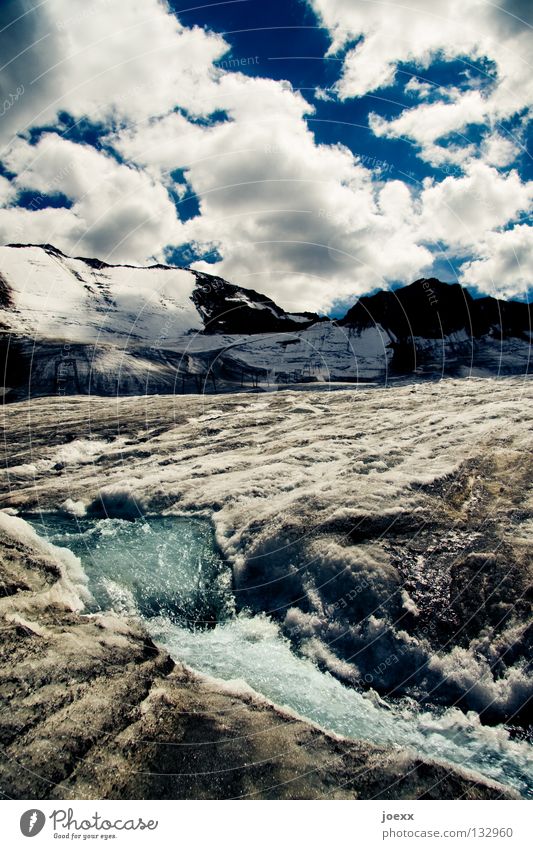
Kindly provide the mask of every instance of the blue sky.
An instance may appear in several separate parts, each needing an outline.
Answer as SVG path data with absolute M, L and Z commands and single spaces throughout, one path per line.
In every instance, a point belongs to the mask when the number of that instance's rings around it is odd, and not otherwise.
M 311 308 L 335 314 L 362 294 L 407 283 L 422 275 L 463 282 L 473 293 L 522 298 L 530 297 L 533 242 L 529 218 L 533 196 L 529 114 L 533 98 L 528 60 L 531 48 L 530 3 L 510 0 L 498 6 L 473 0 L 389 0 L 272 0 L 268 3 L 251 0 L 190 6 L 186 3 L 132 0 L 119 8 L 108 0 L 48 0 L 44 3 L 10 0 L 0 8 L 2 135 L 0 143 L 0 238 L 4 241 L 49 241 L 69 253 L 98 255 L 111 261 L 141 263 L 158 260 L 194 265 L 263 292 L 290 308 Z
M 319 143 L 345 143 L 356 155 L 387 162 L 395 176 L 417 182 L 429 175 L 438 176 L 442 169 L 431 167 L 421 162 L 409 141 L 378 139 L 368 126 L 368 114 L 375 111 L 389 118 L 398 116 L 404 109 L 413 105 L 412 100 L 404 91 L 406 83 L 414 76 L 425 81 L 433 88 L 441 86 L 467 86 L 466 74 L 478 77 L 483 85 L 490 86 L 490 64 L 484 58 L 444 61 L 437 56 L 428 69 L 419 70 L 415 63 L 406 63 L 399 68 L 394 84 L 358 98 L 342 101 L 337 98 L 334 91 L 346 50 L 341 50 L 337 55 L 324 58 L 332 39 L 309 4 L 303 0 L 271 0 L 266 4 L 252 0 L 239 0 L 185 11 L 190 5 L 182 2 L 171 2 L 171 6 L 184 23 L 205 26 L 222 33 L 232 48 L 219 64 L 236 68 L 248 75 L 288 81 L 312 103 L 317 112 L 307 121 Z M 523 139 L 525 150 L 521 150 L 514 164 L 523 176 L 532 178 L 533 162 L 527 151 L 527 132 Z M 501 128 L 513 135 L 518 121 L 500 122 Z M 457 133 L 457 139 L 462 143 L 465 137 L 476 134 L 476 126 Z M 330 92 L 331 100 L 323 101 L 315 97 L 316 90 L 320 88 Z M 458 169 L 451 168 L 451 173 L 458 173 Z

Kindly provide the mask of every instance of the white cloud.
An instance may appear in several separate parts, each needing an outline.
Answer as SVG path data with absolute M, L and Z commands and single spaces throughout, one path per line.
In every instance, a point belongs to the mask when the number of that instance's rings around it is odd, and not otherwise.
M 8 167 L 17 173 L 11 190 L 32 190 L 36 195 L 29 210 L 15 209 L 0 210 L 0 237 L 4 241 L 14 241 L 13 232 L 19 232 L 24 241 L 55 243 L 68 252 L 86 252 L 115 261 L 142 261 L 161 250 L 165 245 L 179 237 L 179 225 L 174 207 L 164 187 L 151 179 L 149 175 L 116 162 L 113 158 L 85 145 L 76 144 L 51 133 L 42 137 L 36 147 L 18 139 L 5 158 Z M 70 209 L 45 209 L 46 195 L 62 192 L 74 203 Z
M 505 298 L 524 296 L 532 287 L 531 269 L 533 265 L 533 228 L 526 225 L 519 225 L 509 230 L 487 234 L 484 244 L 477 249 L 480 258 L 463 265 L 461 277 L 463 283 L 477 287 L 482 292 Z
M 336 299 L 352 297 L 393 281 L 408 282 L 431 269 L 436 242 L 442 242 L 448 254 L 469 252 L 482 264 L 474 271 L 481 286 L 492 233 L 514 221 L 531 200 L 531 192 L 514 171 L 504 177 L 495 169 L 513 163 L 514 143 L 493 126 L 482 144 L 482 161 L 473 161 L 473 146 L 441 147 L 439 138 L 468 120 L 486 120 L 488 97 L 496 108 L 500 83 L 487 94 L 478 87 L 443 89 L 412 80 L 405 89 L 420 102 L 391 123 L 372 118 L 375 134 L 406 136 L 420 144 L 424 156 L 436 162 L 453 161 L 464 167 L 464 176 L 426 182 L 420 191 L 367 166 L 342 145 L 318 145 L 307 123 L 314 109 L 289 83 L 221 70 L 212 63 L 228 49 L 221 35 L 183 27 L 161 1 L 132 0 L 122 7 L 107 0 L 53 0 L 31 8 L 24 0 L 13 0 L 9 9 L 29 12 L 5 31 L 12 39 L 6 56 L 26 50 L 7 66 L 6 90 L 23 84 L 25 92 L 4 115 L 4 162 L 17 175 L 12 182 L 0 178 L 0 238 L 5 241 L 53 242 L 64 251 L 138 263 L 162 254 L 164 246 L 192 242 L 204 250 L 219 250 L 221 261 L 196 265 L 267 293 L 288 308 L 328 309 Z M 339 91 L 344 98 L 382 84 L 406 55 L 426 65 L 458 27 L 453 17 L 442 25 L 439 17 L 453 2 L 421 3 L 415 27 L 401 30 L 406 10 L 398 3 L 388 4 L 390 21 L 383 4 L 333 0 L 314 0 L 328 18 L 337 48 L 361 34 L 365 41 L 347 56 Z M 121 165 L 111 155 L 49 132 L 35 146 L 23 139 L 8 140 L 13 131 L 55 120 L 59 109 L 104 125 L 108 143 L 127 160 Z M 182 196 L 189 189 L 172 181 L 171 172 L 181 168 L 199 203 L 199 215 L 180 222 L 167 190 Z M 475 55 L 486 55 L 469 28 L 444 55 L 457 55 L 464 44 Z M 31 210 L 9 206 L 22 188 L 43 196 Z M 71 209 L 45 208 L 45 196 L 60 191 L 72 201 Z M 218 123 L 196 122 L 217 112 L 224 116 Z M 505 34 L 509 44 L 522 37 L 519 28 Z M 508 71 L 520 67 L 519 53 L 505 65 Z M 364 49 L 367 61 L 361 64 L 359 50 Z M 486 44 L 484 28 L 477 37 Z M 385 38 L 388 52 L 378 48 Z
M 456 98 L 455 102 L 440 101 L 422 104 L 403 111 L 397 119 L 388 121 L 372 113 L 369 117 L 370 128 L 379 137 L 412 139 L 420 146 L 422 158 L 434 165 L 440 165 L 446 162 L 461 163 L 470 158 L 474 151 L 473 146 L 466 143 L 450 145 L 438 145 L 436 140 L 463 129 L 470 123 L 479 123 L 485 121 L 485 102 L 483 96 L 477 89 Z
M 129 3 L 127 9 L 99 0 L 90 5 L 55 0 L 30 15 L 35 39 L 45 38 L 31 50 L 31 75 L 41 77 L 31 95 L 39 105 L 37 112 L 26 98 L 25 115 L 17 114 L 17 129 L 23 126 L 22 116 L 34 124 L 53 119 L 59 109 L 115 125 L 112 141 L 127 159 L 130 167 L 120 166 L 103 154 L 49 135 L 34 148 L 17 141 L 4 158 L 18 175 L 15 186 L 40 192 L 61 191 L 74 201 L 71 209 L 4 210 L 0 217 L 2 235 L 9 240 L 12 228 L 31 241 L 54 241 L 65 250 L 99 254 L 115 260 L 139 261 L 159 252 L 165 243 L 179 244 L 189 240 L 219 248 L 224 259 L 212 269 L 241 282 L 260 287 L 289 305 L 327 308 L 334 299 L 386 283 L 384 278 L 405 279 L 431 261 L 428 252 L 415 244 L 410 228 L 396 225 L 375 202 L 380 186 L 345 147 L 317 145 L 304 120 L 313 109 L 288 83 L 217 71 L 212 62 L 227 49 L 222 37 L 184 28 L 156 1 Z M 180 227 L 163 188 L 170 185 L 169 171 L 186 168 L 188 180 L 200 199 L 201 215 Z M 216 110 L 227 113 L 228 121 L 215 126 L 199 126 L 173 110 L 178 105 L 189 114 L 208 116 Z M 375 239 L 390 241 L 390 251 L 375 251 Z
M 491 165 L 501 168 L 508 166 L 514 162 L 520 152 L 520 147 L 510 138 L 498 133 L 498 131 L 486 136 L 482 145 L 482 154 L 484 161 Z
M 434 87 L 429 83 L 417 78 L 418 77 L 412 76 L 404 87 L 404 92 L 418 96 L 421 99 L 426 99 L 433 93 Z
M 0 9 L 0 48 L 6 63 L 2 73 L 2 82 L 6 92 L 13 92 L 22 85 L 25 93 L 7 113 L 2 123 L 2 138 L 6 143 L 13 134 L 33 125 L 43 125 L 54 120 L 59 110 L 65 110 L 76 117 L 86 116 L 104 122 L 138 121 L 162 114 L 178 104 L 196 114 L 205 114 L 204 97 L 208 99 L 210 86 L 217 73 L 211 63 L 226 52 L 227 46 L 222 37 L 198 28 L 184 28 L 160 0 L 130 0 L 126 3 L 116 3 L 109 0 L 53 0 L 30 7 L 27 0 L 14 0 Z
M 488 232 L 505 225 L 529 207 L 533 198 L 533 182 L 523 183 L 515 170 L 503 176 L 496 169 L 476 160 L 468 165 L 464 175 L 458 178 L 448 177 L 440 182 L 427 180 L 420 197 L 421 213 L 419 234 L 425 240 L 440 240 L 453 248 L 476 250 Z
M 10 202 L 16 193 L 10 181 L 4 177 L 0 175 L 0 205 L 5 205 Z
M 329 102 L 334 101 L 335 98 L 331 91 L 328 90 L 321 87 L 317 87 L 314 92 L 314 96 L 315 100 L 317 100 L 325 102 Z
M 56 121 L 59 110 L 108 126 L 122 126 L 150 120 L 179 106 L 195 115 L 207 115 L 211 109 L 211 89 L 220 73 L 212 64 L 228 49 L 221 35 L 183 27 L 163 2 L 156 0 L 133 0 L 123 5 L 104 0 L 53 0 L 31 7 L 26 0 L 14 0 L 0 10 L 0 46 L 6 59 L 1 82 L 6 91 L 24 88 L 24 93 L 4 115 L 0 136 L 5 146 L 0 156 L 18 176 L 2 203 L 11 202 L 14 189 L 28 188 L 41 193 L 62 192 L 75 202 L 70 210 L 45 208 L 37 201 L 31 210 L 8 209 L 0 211 L 0 235 L 3 240 L 48 241 L 57 243 L 63 250 L 95 254 L 117 261 L 143 261 L 154 255 L 159 255 L 166 244 L 181 241 L 180 227 L 173 204 L 164 186 L 140 169 L 118 165 L 112 158 L 92 148 L 66 141 L 55 134 L 46 135 L 35 148 L 13 137 L 13 133 Z
M 222 262 L 197 266 L 265 292 L 289 308 L 304 307 L 326 309 L 338 298 L 351 297 L 392 280 L 408 280 L 432 263 L 430 253 L 416 242 L 409 189 L 398 181 L 386 187 L 345 147 L 317 144 L 304 119 L 313 108 L 285 83 L 233 74 L 222 77 L 213 90 L 212 109 L 223 109 L 230 119 L 211 127 L 191 126 L 182 116 L 174 114 L 117 134 L 112 141 L 124 156 L 166 179 L 171 168 L 184 168 L 190 185 L 199 198 L 201 215 L 183 225 L 189 239 L 209 248 L 216 246 L 223 257 Z
M 445 60 L 458 59 L 465 61 L 467 89 L 456 93 L 449 103 L 449 92 L 443 92 L 440 101 L 404 110 L 398 118 L 387 121 L 374 118 L 373 130 L 382 136 L 409 138 L 420 147 L 422 157 L 435 165 L 446 161 L 447 146 L 439 146 L 435 142 L 450 133 L 464 133 L 469 124 L 495 124 L 529 109 L 533 101 L 533 87 L 530 64 L 530 28 L 524 19 L 528 17 L 528 3 L 520 0 L 507 0 L 498 5 L 471 0 L 411 0 L 407 4 L 402 0 L 391 0 L 385 3 L 362 2 L 351 0 L 308 0 L 332 35 L 331 54 L 348 46 L 336 91 L 342 99 L 358 97 L 393 83 L 399 64 L 410 62 L 422 69 L 430 66 L 435 59 Z M 494 76 L 487 76 L 480 91 L 479 82 L 469 69 L 469 60 L 488 59 L 494 66 Z M 430 93 L 419 85 L 418 92 L 423 97 Z M 459 162 L 456 149 L 450 161 Z M 407 90 L 417 89 L 416 83 L 411 83 Z M 355 39 L 359 39 L 355 47 L 348 47 Z
M 355 40 L 360 39 L 356 46 L 349 48 L 344 58 L 343 71 L 338 86 L 340 97 L 347 98 L 362 95 L 393 83 L 398 63 L 414 61 L 421 67 L 427 67 L 435 55 L 441 51 L 447 58 L 478 53 L 480 41 L 483 37 L 485 27 L 480 26 L 487 16 L 482 5 L 474 0 L 412 0 L 407 4 L 400 0 L 391 0 L 385 3 L 369 3 L 350 0 L 310 0 L 312 6 L 331 33 L 332 39 L 330 54 L 339 51 Z

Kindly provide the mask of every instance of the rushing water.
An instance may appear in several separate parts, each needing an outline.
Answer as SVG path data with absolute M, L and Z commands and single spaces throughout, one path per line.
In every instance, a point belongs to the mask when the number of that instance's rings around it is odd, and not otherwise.
M 533 749 L 527 742 L 511 740 L 505 728 L 482 726 L 474 712 L 466 716 L 457 709 L 422 711 L 414 707 L 389 706 L 344 685 L 306 659 L 297 656 L 272 620 L 263 615 L 236 614 L 232 590 L 231 570 L 218 553 L 210 523 L 194 519 L 168 517 L 139 519 L 135 521 L 72 519 L 53 514 L 31 519 L 36 530 L 56 545 L 67 547 L 79 556 L 86 571 L 94 601 L 91 609 L 140 615 L 154 639 L 166 647 L 170 654 L 196 669 L 227 681 L 243 682 L 276 703 L 286 706 L 324 727 L 345 736 L 407 747 L 419 753 L 468 767 L 516 788 L 525 795 L 533 796 Z

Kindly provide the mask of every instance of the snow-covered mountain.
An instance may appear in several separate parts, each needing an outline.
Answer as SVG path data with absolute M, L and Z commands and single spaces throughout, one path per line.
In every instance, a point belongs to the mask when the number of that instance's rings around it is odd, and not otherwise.
M 529 305 L 486 298 L 474 300 L 461 286 L 420 279 L 410 286 L 360 299 L 341 321 L 332 321 L 311 313 L 288 313 L 265 296 L 205 273 L 161 264 L 147 267 L 112 265 L 97 259 L 69 257 L 51 245 L 11 245 L 0 248 L 0 322 L 5 384 L 8 398 L 56 393 L 135 394 L 171 392 L 232 391 L 241 388 L 269 388 L 296 383 L 382 380 L 414 372 L 463 374 L 527 373 L 530 355 L 531 319 Z
M 6 328 L 42 339 L 66 339 L 73 342 L 86 343 L 129 340 L 138 344 L 175 343 L 187 333 L 205 331 L 209 333 L 257 333 L 301 329 L 320 319 L 316 314 L 288 314 L 264 295 L 228 283 L 221 278 L 174 266 L 156 265 L 145 267 L 109 264 L 97 259 L 69 257 L 50 245 L 13 245 L 0 248 L 0 285 L 2 289 L 2 321 Z

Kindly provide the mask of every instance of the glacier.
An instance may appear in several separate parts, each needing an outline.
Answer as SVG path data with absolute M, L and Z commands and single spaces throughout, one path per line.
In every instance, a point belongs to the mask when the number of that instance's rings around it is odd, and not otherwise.
M 231 578 L 231 565 L 217 554 L 209 523 L 204 520 L 168 516 L 133 519 L 85 518 L 43 513 L 28 519 L 40 535 L 78 556 L 88 577 L 88 589 L 92 595 L 85 607 L 86 612 L 104 614 L 110 610 L 127 618 L 140 618 L 154 640 L 174 658 L 236 690 L 258 693 L 275 704 L 344 737 L 401 747 L 417 754 L 473 770 L 509 786 L 526 796 L 533 796 L 533 753 L 527 741 L 513 740 L 507 729 L 482 725 L 475 710 L 464 714 L 457 708 L 419 710 L 413 700 L 383 701 L 373 689 L 346 686 L 307 657 L 297 654 L 273 617 L 263 613 L 254 615 L 245 609 L 236 614 L 237 605 Z
M 531 383 L 529 377 L 448 380 L 387 388 L 354 388 L 327 392 L 285 391 L 263 395 L 183 396 L 108 399 L 75 397 L 43 398 L 4 407 L 10 446 L 4 477 L 3 507 L 25 511 L 61 511 L 72 516 L 133 518 L 145 515 L 207 516 L 214 524 L 218 547 L 231 563 L 237 608 L 274 617 L 297 652 L 352 687 L 372 688 L 382 695 L 474 710 L 487 722 L 530 723 L 531 673 Z

